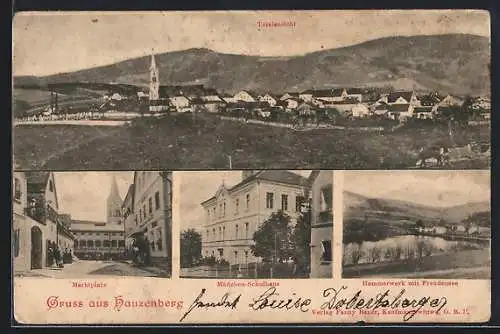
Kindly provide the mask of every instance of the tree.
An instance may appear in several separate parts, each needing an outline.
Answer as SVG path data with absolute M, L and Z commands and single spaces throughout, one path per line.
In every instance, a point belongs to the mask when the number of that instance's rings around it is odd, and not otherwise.
M 181 267 L 190 267 L 194 265 L 201 258 L 202 238 L 201 234 L 194 229 L 189 229 L 181 232 L 181 245 L 180 253 L 181 263 Z
M 424 224 L 422 220 L 420 219 L 416 221 L 416 226 L 417 230 L 421 228 L 424 228 Z
M 307 206 L 299 217 L 293 231 L 294 254 L 295 262 L 299 272 L 306 272 L 308 267 L 310 263 L 310 253 L 311 231 L 311 208 L 309 204 Z
M 275 259 L 276 262 L 281 262 L 293 256 L 294 249 L 292 239 L 292 232 L 289 225 L 291 218 L 281 210 L 272 214 L 259 228 L 254 234 L 253 237 L 255 244 L 251 246 L 251 250 L 254 256 L 262 258 L 267 261 Z

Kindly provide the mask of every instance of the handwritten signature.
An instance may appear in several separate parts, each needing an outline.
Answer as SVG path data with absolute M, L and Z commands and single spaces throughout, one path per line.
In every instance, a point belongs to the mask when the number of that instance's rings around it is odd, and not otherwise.
M 321 309 L 335 310 L 346 309 L 372 310 L 392 308 L 393 309 L 407 309 L 408 311 L 404 314 L 403 321 L 410 321 L 423 307 L 427 306 L 436 309 L 437 314 L 447 303 L 447 297 L 433 298 L 428 296 L 416 298 L 408 298 L 404 297 L 406 290 L 404 289 L 400 290 L 399 294 L 392 296 L 390 290 L 380 293 L 373 297 L 365 299 L 362 295 L 362 291 L 358 290 L 352 297 L 343 297 L 342 292 L 347 289 L 347 286 L 342 286 L 340 289 L 330 288 L 323 290 L 323 297 L 330 298 L 321 305 Z
M 202 301 L 201 299 L 205 294 L 206 290 L 204 287 L 196 298 L 187 311 L 183 315 L 180 320 L 181 323 L 194 309 L 199 309 L 220 308 L 218 307 L 224 308 L 228 308 L 232 310 L 236 309 L 237 305 L 241 298 L 241 294 L 237 295 L 231 302 L 229 293 L 225 293 L 218 301 Z

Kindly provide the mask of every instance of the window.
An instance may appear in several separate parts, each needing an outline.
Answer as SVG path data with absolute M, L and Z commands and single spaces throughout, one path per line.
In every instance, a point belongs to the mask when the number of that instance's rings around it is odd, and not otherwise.
M 103 243 L 103 247 L 110 247 L 110 241 L 108 240 L 104 240 Z
M 245 239 L 248 239 L 249 225 L 249 224 L 247 221 L 245 224 Z
M 147 213 L 146 209 L 146 205 L 144 203 L 143 206 L 143 218 L 146 219 Z
M 219 218 L 222 217 L 223 210 L 222 209 L 222 204 L 219 204 Z
M 288 195 L 282 194 L 281 199 L 281 205 L 282 211 L 287 211 L 288 209 Z
M 87 247 L 94 247 L 94 241 L 92 240 L 88 240 L 87 243 Z
M 156 192 L 155 195 L 155 210 L 158 210 L 160 207 L 160 196 L 159 192 Z
M 239 262 L 238 259 L 238 251 L 234 251 L 234 263 L 238 263 Z
M 101 241 L 100 240 L 96 240 L 95 243 L 95 247 L 101 247 Z
M 222 240 L 222 227 L 219 226 L 218 230 L 218 234 L 219 240 Z
M 206 232 L 207 240 L 209 237 L 209 231 L 207 228 Z
M 222 239 L 225 240 L 225 228 L 226 230 L 225 226 L 223 226 L 222 231 Z
M 14 199 L 19 202 L 21 201 L 22 193 L 21 187 L 21 183 L 19 179 L 17 178 L 15 178 L 14 181 Z
M 273 209 L 274 205 L 274 195 L 275 194 L 267 192 L 269 193 L 266 193 L 266 208 L 269 209 Z
M 118 242 L 118 246 L 121 247 L 125 247 L 125 240 L 119 240 Z
M 79 245 L 78 240 L 74 240 L 74 248 L 78 248 Z
M 332 186 L 331 184 L 327 186 L 322 188 L 321 189 L 321 211 L 326 211 L 331 209 L 332 207 Z
M 214 206 L 213 211 L 213 217 L 215 220 L 216 214 L 216 209 Z
M 53 188 L 54 188 L 52 180 L 49 180 L 49 191 L 52 192 L 53 192 Z
M 157 223 L 159 222 L 156 221 L 152 222 L 151 228 L 152 227 L 153 228 L 157 226 L 159 224 Z
M 111 240 L 111 247 L 117 247 L 117 240 Z
M 235 202 L 235 213 L 238 214 L 239 212 L 239 199 L 236 199 Z
M 208 221 L 210 221 L 210 210 L 207 210 L 207 213 Z
M 239 229 L 239 227 L 237 223 L 235 226 L 235 239 L 238 239 Z
M 212 233 L 213 231 L 213 239 L 215 240 L 216 239 L 215 234 L 215 229 L 214 227 Z
M 148 201 L 149 214 L 152 214 L 153 210 L 152 200 L 151 196 Z
M 20 252 L 20 231 L 21 230 L 17 229 L 14 231 L 13 240 L 13 249 L 14 257 L 18 257 Z
M 244 251 L 245 259 L 245 264 L 248 264 L 248 251 Z
M 250 194 L 246 194 L 246 209 L 249 209 L 250 203 Z
M 302 196 L 296 196 L 296 212 L 301 212 L 302 210 L 302 206 L 305 201 L 305 198 Z

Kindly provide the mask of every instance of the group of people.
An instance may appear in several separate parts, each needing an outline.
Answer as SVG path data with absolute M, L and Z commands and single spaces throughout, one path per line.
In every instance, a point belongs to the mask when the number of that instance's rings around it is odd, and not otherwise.
M 66 264 L 72 263 L 73 259 L 73 255 L 70 249 L 66 248 L 63 252 L 61 249 L 55 242 L 49 242 L 48 251 L 47 250 L 48 264 L 49 267 L 55 266 L 59 268 L 63 268 L 65 263 Z

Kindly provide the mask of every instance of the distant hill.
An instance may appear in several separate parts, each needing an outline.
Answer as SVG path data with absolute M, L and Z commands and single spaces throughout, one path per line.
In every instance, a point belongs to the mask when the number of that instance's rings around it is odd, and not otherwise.
M 441 219 L 441 218 L 451 223 L 457 223 L 465 219 L 470 215 L 490 211 L 490 203 L 486 202 L 474 202 L 450 207 L 440 208 L 412 203 L 403 201 L 388 199 L 375 199 L 366 197 L 349 191 L 344 191 L 344 216 L 348 222 L 350 218 L 362 218 L 366 212 L 376 214 L 388 213 L 392 217 L 411 219 L 415 220 L 420 219 L 434 221 Z
M 374 40 L 347 47 L 325 50 L 294 57 L 265 57 L 225 54 L 206 49 L 195 49 L 157 54 L 157 63 L 160 68 L 160 82 L 165 85 L 184 84 L 203 84 L 232 94 L 241 89 L 249 89 L 262 92 L 269 91 L 277 93 L 287 91 L 300 91 L 311 88 L 325 88 L 337 86 L 355 86 L 392 87 L 396 89 L 412 89 L 424 91 L 437 91 L 462 95 L 466 94 L 477 95 L 490 93 L 490 38 L 463 34 L 450 34 L 448 35 L 400 37 L 389 37 Z M 23 76 L 14 78 L 15 85 L 69 82 L 84 82 L 117 83 L 139 85 L 147 85 L 148 79 L 149 57 L 140 57 L 105 66 L 43 77 Z

